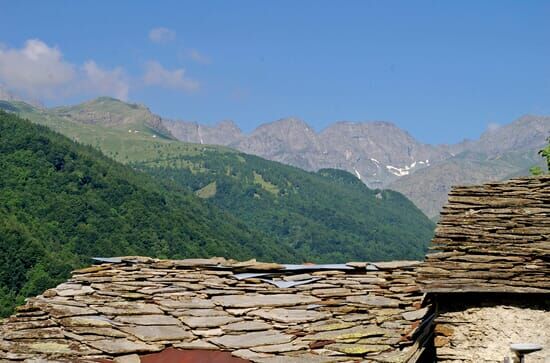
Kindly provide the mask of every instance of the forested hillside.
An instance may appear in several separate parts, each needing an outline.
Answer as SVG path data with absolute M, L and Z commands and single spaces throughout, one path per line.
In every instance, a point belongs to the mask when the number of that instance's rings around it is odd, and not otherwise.
M 0 316 L 9 313 L 15 302 L 20 302 L 24 296 L 35 295 L 66 278 L 70 270 L 83 264 L 89 264 L 89 256 L 142 255 L 176 258 L 221 255 L 240 259 L 255 258 L 266 260 L 301 262 L 302 258 L 284 246 L 250 229 L 230 215 L 204 203 L 193 195 L 175 186 L 163 186 L 159 181 L 113 161 L 90 147 L 79 145 L 45 127 L 32 124 L 0 110 L 0 231 Z
M 327 169 L 315 173 L 242 153 L 225 147 L 186 143 L 158 137 L 144 131 L 137 133 L 127 131 L 142 127 L 144 120 L 156 119 L 153 115 L 145 116 L 143 107 L 108 98 L 100 98 L 78 106 L 41 110 L 22 103 L 9 103 L 11 110 L 55 129 L 81 142 L 93 145 L 115 159 L 174 183 L 236 216 L 251 229 L 255 229 L 300 253 L 308 260 L 315 262 L 343 262 L 351 260 L 381 260 L 423 257 L 435 226 L 411 202 L 397 192 L 371 190 L 348 172 Z M 107 126 L 105 120 L 122 120 Z
M 195 154 L 172 156 L 152 161 L 131 163 L 134 167 L 164 179 L 168 179 L 206 199 L 212 204 L 234 214 L 251 228 L 255 228 L 275 238 L 281 243 L 289 246 L 300 255 L 316 262 L 342 262 L 356 260 L 421 259 L 425 254 L 433 232 L 433 223 L 403 195 L 392 191 L 371 190 L 353 175 L 342 170 L 324 169 L 317 173 L 307 172 L 297 168 L 263 159 L 255 156 L 232 152 L 223 153 L 205 148 Z

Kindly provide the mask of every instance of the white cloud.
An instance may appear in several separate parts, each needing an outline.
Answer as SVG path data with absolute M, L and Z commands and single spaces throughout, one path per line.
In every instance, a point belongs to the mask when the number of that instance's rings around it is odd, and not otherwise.
M 190 49 L 188 52 L 188 56 L 194 61 L 200 64 L 209 64 L 213 61 L 207 56 L 199 52 L 198 50 L 194 49 Z
M 54 98 L 64 86 L 68 86 L 78 76 L 74 65 L 65 61 L 61 52 L 55 47 L 50 47 L 40 40 L 36 39 L 26 40 L 25 46 L 20 49 L 12 49 L 6 48 L 0 49 L 0 79 L 7 87 L 26 94 L 32 97 Z
M 189 92 L 197 90 L 200 86 L 197 81 L 190 79 L 185 76 L 185 70 L 181 68 L 173 70 L 169 70 L 165 68 L 157 61 L 149 61 L 146 65 L 146 70 L 143 79 L 145 85 L 153 86 L 157 86 L 170 89 L 175 89 Z
M 52 100 L 62 100 L 69 97 L 78 96 L 92 97 L 99 96 L 110 96 L 126 100 L 133 87 L 146 86 L 160 87 L 188 92 L 196 91 L 200 86 L 199 82 L 188 77 L 184 69 L 180 68 L 171 70 L 164 68 L 158 61 L 147 62 L 143 75 L 130 77 L 123 67 L 108 68 L 102 67 L 92 58 L 83 64 L 76 64 L 65 60 L 61 50 L 38 39 L 30 39 L 20 48 L 11 48 L 0 44 L 0 85 L 26 99 L 35 99 L 39 101 Z
M 0 51 L 0 80 L 6 87 L 28 97 L 42 99 L 55 99 L 82 94 L 89 95 L 107 95 L 127 100 L 129 87 L 122 68 L 116 68 L 112 70 L 101 69 L 93 60 L 88 61 L 81 67 L 64 60 L 63 55 L 57 47 L 51 47 L 42 41 L 37 39 L 27 40 L 23 48 L 19 49 L 3 47 Z
M 176 35 L 175 31 L 169 29 L 164 27 L 158 27 L 150 30 L 149 34 L 149 38 L 152 42 L 157 43 L 166 43 L 171 41 L 175 39 Z
M 98 93 L 102 95 L 110 95 L 122 100 L 127 100 L 128 98 L 129 87 L 126 75 L 123 69 L 119 67 L 109 70 L 102 69 L 93 61 L 88 61 L 83 65 L 83 70 L 85 75 L 84 84 L 85 88 L 95 93 Z

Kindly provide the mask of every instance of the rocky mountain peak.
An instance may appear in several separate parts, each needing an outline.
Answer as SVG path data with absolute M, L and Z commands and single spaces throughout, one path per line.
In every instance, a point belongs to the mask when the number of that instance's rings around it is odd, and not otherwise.
M 516 151 L 525 150 L 531 148 L 535 145 L 539 145 L 544 144 L 545 140 L 550 136 L 550 117 L 546 116 L 524 115 L 510 124 L 504 125 L 495 125 L 483 133 L 477 143 L 471 148 L 473 151 L 493 154 L 512 150 Z
M 256 135 L 264 133 L 277 134 L 303 133 L 315 134 L 315 131 L 304 121 L 298 118 L 290 117 L 267 123 L 261 125 L 252 132 L 253 136 L 255 133 Z
M 235 132 L 242 133 L 242 132 L 238 125 L 232 120 L 221 120 L 216 126 L 217 128 L 229 131 Z

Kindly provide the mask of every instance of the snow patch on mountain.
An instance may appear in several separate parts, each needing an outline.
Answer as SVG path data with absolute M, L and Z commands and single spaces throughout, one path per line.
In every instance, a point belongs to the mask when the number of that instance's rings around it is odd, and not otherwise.
M 362 179 L 360 174 L 358 170 L 354 167 L 353 169 L 355 172 L 358 178 L 359 179 L 361 180 Z
M 408 168 L 400 168 L 389 165 L 386 166 L 386 167 L 388 171 L 397 176 L 404 176 L 409 174 Z
M 418 165 L 425 165 L 429 166 L 429 160 L 424 160 L 426 161 L 415 161 L 413 162 L 409 165 L 407 165 L 402 168 L 397 167 L 389 165 L 386 165 L 386 169 L 393 174 L 397 176 L 402 176 L 409 175 L 411 170 L 415 168 Z

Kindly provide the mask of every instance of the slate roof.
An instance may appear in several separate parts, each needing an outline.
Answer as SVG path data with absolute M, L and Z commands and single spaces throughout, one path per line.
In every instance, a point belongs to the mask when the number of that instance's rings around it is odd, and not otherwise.
M 456 293 L 454 292 L 550 293 L 550 175 L 540 177 L 520 178 L 501 183 L 490 183 L 478 186 L 454 187 L 450 193 L 448 203 L 444 208 L 432 242 L 433 249 L 438 252 L 427 255 L 426 265 L 419 269 L 419 281 L 426 292 Z
M 29 360 L 40 358 L 74 361 L 114 358 L 135 353 L 143 354 L 171 349 L 207 349 L 227 351 L 235 356 L 255 362 L 415 362 L 424 350 L 423 344 L 429 339 L 432 314 L 431 307 L 415 282 L 417 261 L 401 261 L 374 263 L 352 263 L 345 265 L 282 265 L 252 261 L 240 262 L 222 259 L 161 260 L 139 257 L 124 257 L 104 260 L 99 264 L 74 272 L 70 280 L 29 300 L 0 325 L 0 359 Z

